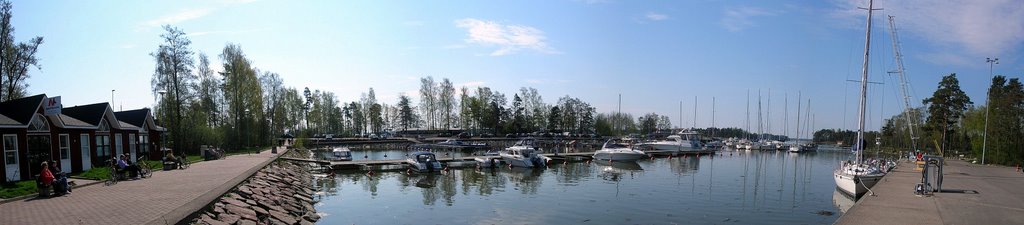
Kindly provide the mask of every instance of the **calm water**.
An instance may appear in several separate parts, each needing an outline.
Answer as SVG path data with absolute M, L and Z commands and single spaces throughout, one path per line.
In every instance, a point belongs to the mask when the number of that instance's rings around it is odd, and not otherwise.
M 323 189 L 317 209 L 322 215 L 321 224 L 658 224 L 674 223 L 695 224 L 831 224 L 842 214 L 837 205 L 850 205 L 853 201 L 837 193 L 831 173 L 838 161 L 849 158 L 848 152 L 821 151 L 809 154 L 794 154 L 783 152 L 753 152 L 724 150 L 715 156 L 647 159 L 632 163 L 579 163 L 557 164 L 545 169 L 455 169 L 446 174 L 425 175 L 419 174 L 408 175 L 402 172 L 379 172 L 371 178 L 362 172 L 340 173 L 332 177 L 315 179 Z M 385 153 L 390 160 L 404 157 L 404 151 L 370 152 L 366 159 L 382 159 Z M 363 159 L 363 151 L 353 154 L 357 160 Z

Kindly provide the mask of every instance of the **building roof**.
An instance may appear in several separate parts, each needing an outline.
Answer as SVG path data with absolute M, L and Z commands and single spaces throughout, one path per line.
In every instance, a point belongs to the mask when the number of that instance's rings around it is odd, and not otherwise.
M 16 121 L 10 118 L 5 116 L 2 114 L 0 114 L 0 126 L 8 125 L 9 126 L 14 126 L 21 125 Z
M 4 116 L 0 118 L 0 125 L 28 125 L 39 108 L 43 104 L 43 100 L 47 98 L 44 93 L 38 95 L 1 102 L 0 103 L 0 113 Z
M 48 116 L 50 121 L 55 121 L 54 124 L 55 125 L 62 128 L 68 128 L 89 129 L 95 129 L 97 126 L 86 123 L 82 121 L 66 115 L 64 114 L 60 114 L 53 116 Z
M 109 107 L 109 103 L 97 103 L 95 104 L 85 105 L 66 108 L 62 108 L 62 114 L 66 115 L 81 121 L 89 124 L 93 126 L 98 126 L 99 122 L 103 119 L 105 114 Z
M 156 130 L 160 131 L 164 131 L 164 128 L 157 126 L 149 108 L 142 108 L 140 109 L 114 112 L 115 117 L 122 122 L 131 125 L 132 128 L 138 129 L 147 126 L 146 129 Z M 126 129 L 131 129 L 129 128 L 123 128 Z

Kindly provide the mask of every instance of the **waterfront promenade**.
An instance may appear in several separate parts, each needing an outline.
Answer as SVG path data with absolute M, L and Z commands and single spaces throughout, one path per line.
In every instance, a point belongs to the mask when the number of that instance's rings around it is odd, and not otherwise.
M 31 198 L 0 204 L 0 224 L 173 224 L 204 207 L 278 157 L 283 151 L 272 155 L 268 149 L 258 154 L 248 154 L 232 155 L 220 160 L 206 161 L 195 163 L 185 170 L 157 171 L 151 178 L 125 181 L 109 186 L 100 184 L 74 189 L 72 194 L 60 197 L 44 198 Z
M 838 220 L 835 224 L 1024 224 L 1024 181 L 1024 174 L 1011 167 L 977 165 L 958 160 L 947 160 L 943 169 L 944 179 L 942 186 L 942 191 L 928 197 L 919 197 L 914 194 L 914 185 L 920 182 L 921 174 L 913 170 L 914 164 L 907 162 L 901 163 L 898 169 L 888 175 L 873 188 L 875 196 L 864 196 L 860 201 Z

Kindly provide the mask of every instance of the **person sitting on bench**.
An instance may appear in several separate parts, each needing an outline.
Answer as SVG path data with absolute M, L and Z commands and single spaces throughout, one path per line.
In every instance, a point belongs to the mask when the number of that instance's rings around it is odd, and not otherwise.
M 49 189 L 55 179 L 53 175 L 49 170 L 47 162 L 43 161 L 41 165 L 41 171 L 38 178 L 37 183 L 39 191 L 41 197 L 48 197 L 50 193 L 49 194 Z
M 133 165 L 129 165 L 127 162 L 127 157 L 129 157 L 125 155 L 121 155 L 119 159 L 117 161 L 117 168 L 119 168 L 122 172 L 122 173 L 126 172 L 129 174 L 138 176 L 139 172 L 139 168 L 137 166 Z

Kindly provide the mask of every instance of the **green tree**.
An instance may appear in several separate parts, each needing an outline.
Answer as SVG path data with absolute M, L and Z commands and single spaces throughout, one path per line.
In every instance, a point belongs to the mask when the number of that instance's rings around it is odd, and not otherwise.
M 411 105 L 411 101 L 410 97 L 404 94 L 400 94 L 399 99 L 398 105 L 400 117 L 400 124 L 403 130 L 408 130 L 408 128 L 414 124 L 415 117 L 415 113 L 413 108 Z
M 962 136 L 957 136 L 958 124 L 966 109 L 973 104 L 965 93 L 961 90 L 955 73 L 943 77 L 932 97 L 924 99 L 923 103 L 927 105 L 929 114 L 925 124 L 924 128 L 931 140 L 940 144 L 935 147 L 941 150 L 943 154 L 950 149 L 963 149 L 968 146 L 962 142 L 953 142 L 954 139 L 962 139 Z
M 13 4 L 8 1 L 4 0 L 0 2 L 0 101 L 5 101 L 20 98 L 26 96 L 28 84 L 26 81 L 30 76 L 28 72 L 31 67 L 41 68 L 39 61 L 36 55 L 38 48 L 43 42 L 43 38 L 38 36 L 33 38 L 26 42 L 19 43 L 15 43 L 14 36 L 14 26 L 11 24 Z
M 164 25 L 163 29 L 167 32 L 160 35 L 163 41 L 156 51 L 150 54 L 156 62 L 156 66 L 151 83 L 153 94 L 165 92 L 160 109 L 165 113 L 160 113 L 162 121 L 172 121 L 171 140 L 175 150 L 184 150 L 181 145 L 182 135 L 190 132 L 182 127 L 182 107 L 188 107 L 187 103 L 191 102 L 195 90 L 194 86 L 198 78 L 192 71 L 194 67 L 194 62 L 192 58 L 193 53 L 190 47 L 191 42 L 183 31 L 169 25 Z
M 241 149 L 248 146 L 259 138 L 255 132 L 247 132 L 245 131 L 258 129 L 258 118 L 264 118 L 263 107 L 262 88 L 258 79 L 256 70 L 252 67 L 251 62 L 247 59 L 240 46 L 228 43 L 220 54 L 223 64 L 224 72 L 221 73 L 224 78 L 224 84 L 223 91 L 228 110 L 228 116 L 231 120 L 232 129 L 229 130 L 228 139 L 226 143 L 230 148 Z

